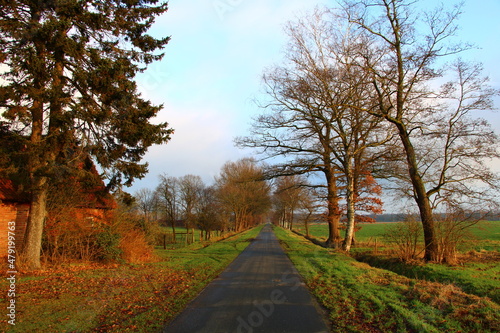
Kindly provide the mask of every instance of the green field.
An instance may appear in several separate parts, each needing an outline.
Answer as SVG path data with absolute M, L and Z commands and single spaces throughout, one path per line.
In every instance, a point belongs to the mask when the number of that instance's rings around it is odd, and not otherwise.
M 483 221 L 470 228 L 471 239 L 460 247 L 463 252 L 472 251 L 473 257 L 465 257 L 461 260 L 459 265 L 453 266 L 439 264 L 405 263 L 394 259 L 387 250 L 390 246 L 384 245 L 384 234 L 397 224 L 393 223 L 377 223 L 363 225 L 356 235 L 359 247 L 352 250 L 352 255 L 358 260 L 376 267 L 389 270 L 409 278 L 451 284 L 461 288 L 465 292 L 482 297 L 487 297 L 500 304 L 500 253 L 500 221 Z M 328 225 L 323 224 L 310 226 L 311 236 L 325 241 L 328 234 Z M 374 253 L 375 245 L 380 252 Z M 303 228 L 299 228 L 298 232 L 303 232 Z
M 464 251 L 474 250 L 478 251 L 485 250 L 492 251 L 490 250 L 500 251 L 500 221 L 482 221 L 468 229 L 471 235 L 471 236 L 467 243 L 462 246 L 461 250 Z M 360 230 L 356 234 L 356 241 L 362 243 L 362 247 L 369 246 L 381 245 L 384 241 L 384 235 L 390 228 L 395 226 L 399 222 L 393 222 L 391 223 L 378 223 L 362 224 Z M 327 239 L 328 233 L 328 226 L 325 224 L 314 224 L 309 227 L 309 232 L 312 237 L 323 241 Z M 302 225 L 298 225 L 293 229 L 305 235 L 305 229 Z
M 376 238 L 381 238 L 386 231 L 389 226 L 394 223 L 371 223 L 369 224 L 363 224 L 360 230 L 356 233 L 356 237 L 357 241 L 363 242 L 367 242 Z M 321 240 L 325 240 L 328 236 L 328 224 L 313 224 L 309 226 L 309 230 L 310 236 Z M 299 232 L 305 234 L 305 228 L 301 225 L 296 225 L 293 229 Z
M 83 264 L 61 267 L 47 271 L 41 271 L 30 274 L 18 274 L 16 284 L 17 291 L 16 302 L 16 326 L 7 325 L 7 315 L 0 319 L 0 332 L 157 332 L 162 331 L 162 327 L 178 313 L 256 237 L 262 227 L 258 227 L 251 230 L 215 243 L 198 242 L 189 246 L 170 250 L 157 250 L 158 262 L 138 265 L 107 265 Z M 8 290 L 8 282 L 4 277 L 0 282 L 0 290 Z M 6 292 L 0 296 L 0 304 L 6 309 Z
M 468 294 L 454 285 L 409 278 L 389 271 L 372 267 L 343 254 L 315 245 L 302 237 L 280 228 L 276 228 L 276 233 L 287 253 L 303 277 L 308 287 L 328 313 L 334 332 L 500 332 L 500 305 L 485 298 Z

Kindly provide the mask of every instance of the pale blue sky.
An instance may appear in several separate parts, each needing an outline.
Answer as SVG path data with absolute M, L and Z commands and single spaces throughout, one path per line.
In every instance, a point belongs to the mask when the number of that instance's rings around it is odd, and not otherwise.
M 164 16 L 159 18 L 153 29 L 154 35 L 169 35 L 173 38 L 165 50 L 166 54 L 162 62 L 151 65 L 147 72 L 138 77 L 138 83 L 145 97 L 166 106 L 157 119 L 169 122 L 176 132 L 167 145 L 152 147 L 144 159 L 149 162 L 149 174 L 143 179 L 136 182 L 130 191 L 148 187 L 153 189 L 157 184 L 159 175 L 163 173 L 173 176 L 192 174 L 201 176 L 206 183 L 211 183 L 225 162 L 251 155 L 253 151 L 236 149 L 233 145 L 234 137 L 246 134 L 251 122 L 251 118 L 261 112 L 252 100 L 261 90 L 260 79 L 264 69 L 280 61 L 286 41 L 282 28 L 283 24 L 320 4 L 335 6 L 336 1 L 274 0 L 169 0 L 170 9 Z M 464 13 L 460 21 L 460 38 L 476 44 L 481 50 L 467 51 L 462 57 L 484 62 L 485 74 L 490 75 L 492 85 L 500 90 L 500 67 L 497 62 L 500 58 L 500 0 L 468 0 L 464 8 Z M 486 115 L 500 134 L 500 114 Z M 425 5 L 434 6 L 439 2 L 424 0 Z M 496 106 L 500 107 L 500 99 Z

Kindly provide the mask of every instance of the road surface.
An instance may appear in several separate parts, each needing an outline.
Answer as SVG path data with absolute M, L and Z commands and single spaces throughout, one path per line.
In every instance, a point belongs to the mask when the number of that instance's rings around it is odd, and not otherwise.
M 223 273 L 209 284 L 196 299 L 191 302 L 183 312 L 164 328 L 164 333 L 259 333 L 329 333 L 326 322 L 319 307 L 313 299 L 291 262 L 282 249 L 270 225 L 266 225 L 258 236 L 226 269 Z

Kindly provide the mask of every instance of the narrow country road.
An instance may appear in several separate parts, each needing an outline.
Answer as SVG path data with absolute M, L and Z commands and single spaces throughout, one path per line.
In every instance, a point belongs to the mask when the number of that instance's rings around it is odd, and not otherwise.
M 282 249 L 270 225 L 266 225 L 258 236 L 227 268 L 220 276 L 210 283 L 196 299 L 168 326 L 164 328 L 164 333 L 194 333 L 198 332 L 214 333 L 218 332 L 225 333 L 275 333 L 279 332 L 288 333 L 325 333 L 329 331 L 320 309 L 304 285 L 293 265 Z

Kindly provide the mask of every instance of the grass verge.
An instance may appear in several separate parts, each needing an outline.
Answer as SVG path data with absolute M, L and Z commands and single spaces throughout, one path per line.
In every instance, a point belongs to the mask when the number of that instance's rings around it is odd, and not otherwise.
M 455 286 L 426 281 L 411 279 L 386 270 L 378 269 L 357 261 L 349 257 L 315 245 L 303 238 L 280 228 L 274 229 L 290 258 L 304 278 L 310 290 L 327 310 L 334 332 L 490 332 L 500 332 L 500 306 L 485 298 L 467 294 Z
M 498 252 L 492 252 L 487 255 L 482 253 L 482 263 L 480 258 L 475 258 L 464 262 L 459 266 L 452 266 L 441 264 L 428 263 L 424 264 L 418 262 L 412 263 L 404 263 L 399 260 L 381 255 L 374 255 L 367 253 L 361 253 L 355 254 L 355 258 L 360 261 L 367 263 L 371 266 L 389 270 L 401 275 L 411 278 L 456 285 L 464 291 L 468 293 L 483 297 L 487 297 L 500 305 L 500 267 L 499 263 L 500 255 Z
M 261 226 L 243 233 L 209 245 L 200 243 L 174 250 L 160 250 L 156 252 L 162 260 L 155 263 L 140 265 L 101 266 L 77 265 L 29 275 L 19 275 L 16 284 L 16 326 L 8 325 L 5 315 L 0 322 L 0 331 L 17 332 L 161 332 L 164 325 L 176 315 L 214 278 L 241 252 L 260 231 Z M 0 282 L 0 290 L 8 291 L 8 282 L 4 277 Z M 2 293 L 0 302 L 6 310 L 6 293 Z

